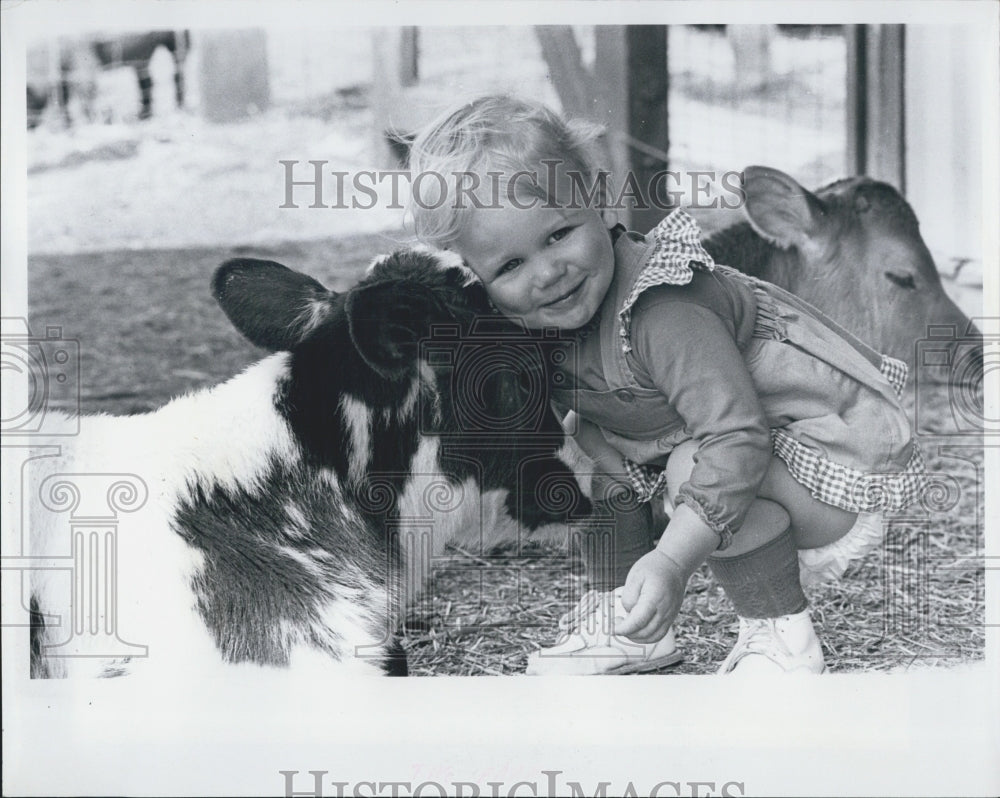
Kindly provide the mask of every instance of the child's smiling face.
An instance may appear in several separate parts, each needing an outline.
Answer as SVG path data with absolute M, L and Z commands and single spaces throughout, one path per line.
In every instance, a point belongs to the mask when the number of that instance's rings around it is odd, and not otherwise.
M 476 208 L 468 212 L 463 229 L 452 245 L 482 281 L 493 303 L 502 314 L 521 318 L 530 328 L 555 327 L 566 330 L 578 329 L 591 320 L 605 297 L 613 277 L 614 258 L 607 220 L 594 208 L 547 208 L 537 199 L 533 208 L 523 210 L 509 203 L 500 208 L 492 207 Z

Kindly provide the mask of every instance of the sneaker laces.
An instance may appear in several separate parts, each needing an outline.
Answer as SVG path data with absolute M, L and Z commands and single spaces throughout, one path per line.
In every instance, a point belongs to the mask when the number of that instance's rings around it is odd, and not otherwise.
M 723 664 L 720 672 L 727 672 L 733 669 L 740 660 L 749 655 L 762 655 L 775 662 L 787 670 L 792 663 L 794 655 L 777 632 L 774 619 L 762 618 L 741 618 L 737 643 Z
M 595 590 L 589 590 L 584 594 L 573 608 L 561 616 L 558 622 L 559 629 L 567 633 L 572 633 L 578 630 L 589 616 L 596 611 L 601 599 L 602 594 Z
M 760 618 L 746 619 L 746 633 L 743 648 L 749 653 L 763 654 L 767 652 L 770 643 L 776 640 L 782 642 L 779 636 L 773 633 L 771 628 L 774 624 L 774 619 Z
M 576 606 L 560 618 L 559 626 L 561 633 L 555 644 L 560 646 L 574 636 L 580 637 L 587 646 L 609 645 L 616 636 L 613 631 L 616 611 L 620 607 L 619 590 L 608 591 L 589 590 L 581 597 Z M 619 645 L 625 645 L 631 649 L 642 649 L 642 644 L 634 643 L 619 637 Z
M 615 672 L 644 672 L 675 664 L 682 658 L 676 647 L 672 630 L 668 630 L 661 640 L 651 643 L 638 643 L 614 634 L 615 619 L 626 615 L 621 599 L 622 588 L 611 591 L 590 590 L 582 596 L 574 607 L 560 618 L 559 625 L 561 633 L 553 646 L 543 648 L 529 658 L 528 672 L 541 673 L 545 671 L 558 672 L 559 668 L 551 664 L 547 666 L 541 661 L 550 658 L 577 659 L 576 666 L 564 672 L 610 673 Z M 580 663 L 589 662 L 589 670 L 579 671 Z

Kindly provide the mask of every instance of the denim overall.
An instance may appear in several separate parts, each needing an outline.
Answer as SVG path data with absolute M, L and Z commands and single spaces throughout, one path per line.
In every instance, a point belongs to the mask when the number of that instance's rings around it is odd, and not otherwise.
M 711 273 L 697 272 L 683 295 L 727 315 L 770 428 L 772 452 L 784 461 L 794 478 L 809 489 L 815 498 L 853 513 L 902 509 L 918 497 L 927 480 L 922 456 L 911 435 L 910 423 L 898 400 L 906 379 L 906 364 L 879 354 L 810 305 L 781 288 L 716 264 L 697 244 L 698 257 Z M 664 239 L 622 231 L 614 242 L 615 274 L 599 313 L 598 327 L 580 344 L 579 357 L 601 371 L 608 385 L 604 391 L 576 387 L 572 397 L 555 395 L 557 403 L 575 407 L 579 415 L 600 427 L 605 438 L 623 457 L 623 466 L 641 500 L 647 501 L 665 488 L 664 463 L 671 450 L 691 436 L 679 414 L 659 388 L 641 385 L 633 372 L 634 354 L 629 343 L 629 313 L 638 280 L 650 284 L 637 293 L 656 285 L 657 278 L 649 279 L 650 267 Z M 685 496 L 683 486 L 680 495 L 720 536 L 725 549 L 735 530 L 721 518 L 732 516 L 704 496 Z M 680 210 L 663 222 L 696 237 L 697 225 Z M 717 308 L 718 285 L 708 292 L 699 287 L 714 279 L 721 282 L 729 301 Z M 669 284 L 658 291 L 678 290 Z

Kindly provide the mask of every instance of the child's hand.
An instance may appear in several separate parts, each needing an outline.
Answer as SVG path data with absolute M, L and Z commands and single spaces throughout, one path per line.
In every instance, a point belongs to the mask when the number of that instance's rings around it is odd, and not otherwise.
M 615 632 L 639 643 L 654 643 L 663 638 L 680 609 L 687 581 L 684 571 L 672 558 L 657 549 L 644 556 L 633 565 L 627 577 L 622 595 L 622 604 L 629 612 L 624 620 L 616 623 Z

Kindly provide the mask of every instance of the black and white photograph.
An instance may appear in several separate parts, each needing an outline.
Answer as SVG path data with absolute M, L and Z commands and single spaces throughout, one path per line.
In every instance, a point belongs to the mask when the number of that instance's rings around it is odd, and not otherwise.
M 1000 541 L 1000 5 L 993 2 L 718 2 L 675 0 L 300 2 L 213 0 L 2 0 L 2 662 L 3 795 L 545 796 L 990 795 L 1000 794 Z

